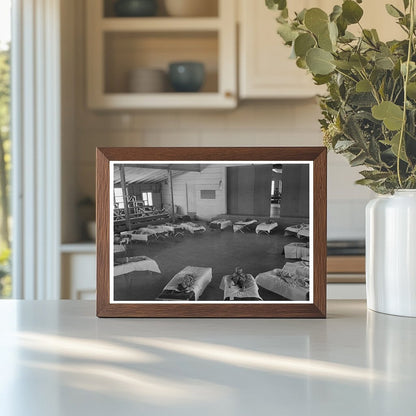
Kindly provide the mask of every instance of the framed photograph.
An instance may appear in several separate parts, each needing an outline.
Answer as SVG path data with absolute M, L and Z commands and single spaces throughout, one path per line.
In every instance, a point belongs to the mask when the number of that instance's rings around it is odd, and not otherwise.
M 159 148 L 97 148 L 97 313 L 98 317 L 165 317 L 266 318 L 283 317 L 324 318 L 326 314 L 326 149 L 321 147 Z

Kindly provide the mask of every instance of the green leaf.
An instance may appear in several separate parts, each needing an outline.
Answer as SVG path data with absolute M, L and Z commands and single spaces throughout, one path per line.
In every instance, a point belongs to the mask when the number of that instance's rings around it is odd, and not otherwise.
M 351 56 L 349 61 L 351 65 L 355 68 L 359 70 L 362 70 L 368 63 L 368 61 L 362 56 L 358 54 L 355 54 Z
M 356 115 L 351 115 L 346 121 L 344 125 L 344 132 L 347 138 L 353 141 L 357 144 L 360 149 L 366 148 L 366 140 L 362 129 L 361 128 L 361 119 Z
M 287 44 L 289 44 L 293 41 L 295 40 L 298 35 L 297 31 L 292 29 L 292 28 L 289 24 L 283 23 L 285 24 L 280 24 L 277 31 L 278 33 Z
M 393 57 L 379 56 L 375 58 L 375 64 L 378 68 L 386 70 L 393 70 L 394 68 L 395 63 L 392 58 Z
M 294 44 L 294 48 L 295 52 L 298 57 L 305 57 L 309 49 L 313 48 L 316 44 L 316 42 L 312 35 L 308 33 L 301 33 L 295 40 Z
M 407 84 L 407 94 L 408 98 L 415 100 L 416 100 L 416 82 L 411 82 Z
M 363 171 L 359 172 L 364 178 L 368 179 L 377 180 L 384 179 L 390 176 L 392 174 L 389 172 L 382 172 L 374 170 L 366 170 L 368 171 Z
M 354 142 L 349 140 L 338 140 L 335 145 L 334 147 L 334 151 L 339 152 L 339 153 L 344 152 L 354 145 Z
M 350 166 L 353 167 L 359 166 L 363 164 L 366 160 L 367 159 L 367 155 L 363 152 L 362 151 L 359 155 L 354 158 L 350 160 Z
M 341 16 L 339 16 L 336 22 L 338 29 L 339 33 L 341 37 L 345 35 L 347 27 L 348 27 L 348 23 L 342 14 Z
M 371 31 L 373 38 L 376 42 L 379 42 L 380 40 L 376 29 L 371 29 Z
M 403 0 L 403 2 L 405 10 L 409 7 L 409 0 Z
M 319 48 L 313 48 L 308 51 L 306 55 L 306 62 L 310 71 L 314 74 L 325 75 L 330 73 L 334 71 L 335 65 L 332 63 L 333 59 L 333 55 L 329 52 Z
M 286 8 L 287 6 L 287 1 L 285 0 L 265 0 L 265 3 L 268 8 L 272 10 L 282 10 Z
M 336 46 L 338 35 L 338 28 L 336 24 L 337 23 L 331 22 L 328 25 L 329 34 L 331 41 L 334 46 Z
M 372 179 L 360 179 L 356 181 L 355 180 L 355 184 L 361 185 L 368 186 L 374 183 L 374 180 Z
M 316 85 L 323 85 L 329 83 L 331 80 L 331 76 L 329 75 L 323 75 L 315 74 L 313 77 L 313 79 Z
M 338 68 L 342 70 L 349 70 L 353 67 L 352 66 L 350 63 L 350 62 L 342 60 L 333 60 L 332 63 Z
M 303 57 L 299 57 L 296 59 L 296 63 L 297 67 L 301 68 L 302 69 L 308 69 L 305 58 Z
M 327 28 L 327 29 L 319 34 L 318 37 L 318 43 L 319 47 L 329 52 L 333 52 L 334 50 L 334 45 L 331 39 L 328 27 Z
M 345 31 L 344 35 L 340 37 L 339 37 L 338 41 L 342 43 L 348 43 L 356 39 L 356 36 L 350 32 L 349 31 Z M 339 31 L 339 28 L 337 24 L 337 28 Z
M 401 75 L 405 77 L 406 73 L 406 62 L 402 62 L 400 68 Z M 415 63 L 411 61 L 409 64 L 409 73 L 411 73 L 416 70 L 416 65 Z
M 379 166 L 381 159 L 380 149 L 379 147 L 378 140 L 373 136 L 371 136 L 369 142 L 369 151 L 370 155 L 373 160 L 374 164 L 377 166 Z
M 356 92 L 349 94 L 349 99 L 348 103 L 349 105 L 363 108 L 363 107 L 370 108 L 377 104 L 377 103 L 372 93 L 354 93 Z
M 356 91 L 360 93 L 361 92 L 371 92 L 371 84 L 368 80 L 364 79 L 363 79 L 356 84 Z
M 382 143 L 387 145 L 390 146 L 391 150 L 396 157 L 397 157 L 399 152 L 400 136 L 400 132 L 399 132 L 395 135 L 394 135 L 391 141 L 387 141 L 385 140 L 381 141 Z M 406 154 L 405 145 L 405 140 L 403 140 L 402 145 L 400 149 L 400 159 L 406 162 L 408 162 L 408 158 Z
M 349 24 L 351 24 L 358 23 L 363 15 L 363 10 L 355 1 L 349 0 L 345 0 L 342 6 L 343 11 L 342 15 Z
M 304 23 L 309 30 L 316 35 L 318 35 L 326 30 L 327 30 L 328 16 L 322 9 L 318 8 L 312 8 L 307 10 L 305 14 Z
M 300 11 L 302 12 L 297 13 L 296 16 L 297 20 L 302 23 L 304 22 L 305 15 L 307 10 L 306 8 L 305 8 Z
M 331 22 L 335 22 L 338 18 L 338 17 L 342 15 L 342 7 L 338 5 L 334 5 L 332 13 L 329 16 Z
M 364 29 L 363 29 L 362 33 L 365 41 L 371 45 L 373 45 L 375 42 L 374 38 L 373 40 L 373 35 L 371 31 L 372 30 Z
M 392 16 L 397 18 L 405 16 L 404 15 L 401 11 L 391 4 L 386 4 L 385 7 L 388 13 Z
M 385 90 L 386 84 L 386 80 L 387 79 L 383 78 L 378 90 L 380 97 L 384 100 L 386 99 Z
M 375 119 L 383 121 L 386 128 L 393 131 L 400 130 L 402 125 L 403 111 L 400 106 L 397 105 L 390 101 L 384 101 L 379 104 L 372 107 L 372 114 Z

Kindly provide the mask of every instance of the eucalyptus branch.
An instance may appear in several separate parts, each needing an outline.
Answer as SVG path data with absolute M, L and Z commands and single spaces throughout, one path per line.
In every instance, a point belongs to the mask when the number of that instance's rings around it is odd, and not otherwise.
M 360 71 L 360 75 L 364 78 L 363 79 L 367 80 L 370 86 L 372 94 L 378 105 L 380 102 L 381 101 L 377 91 L 374 85 L 371 81 L 367 75 L 364 68 L 361 66 L 362 67 L 362 71 Z
M 389 100 L 394 102 L 396 101 L 393 101 L 394 96 L 394 92 L 397 84 L 397 80 L 394 80 L 392 90 L 390 95 Z
M 343 72 L 337 68 L 335 68 L 335 71 L 342 75 L 351 80 L 355 83 L 359 82 L 354 78 Z
M 409 4 L 410 8 L 410 23 L 408 45 L 408 49 L 404 79 L 403 94 L 404 92 L 402 126 L 401 124 L 400 136 L 397 155 L 397 171 L 398 181 L 401 188 L 403 188 L 403 186 L 400 169 L 400 158 L 404 140 L 406 125 L 407 118 L 406 114 L 407 106 L 407 86 L 409 78 L 410 63 L 411 61 L 413 46 L 414 30 L 415 26 L 414 17 L 414 0 L 410 0 Z

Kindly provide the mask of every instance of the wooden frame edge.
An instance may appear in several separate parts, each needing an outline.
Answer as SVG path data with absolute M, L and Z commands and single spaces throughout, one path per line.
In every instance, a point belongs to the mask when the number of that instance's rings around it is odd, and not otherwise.
M 174 148 L 147 147 L 143 148 L 96 148 L 96 164 L 97 262 L 97 296 L 96 311 L 97 317 L 107 317 L 188 318 L 326 318 L 326 240 L 327 218 L 326 214 L 327 200 L 327 173 L 326 169 L 327 149 L 323 147 L 248 147 L 228 148 L 208 147 Z M 109 162 L 119 160 L 158 160 L 154 155 L 161 155 L 160 160 L 178 160 L 178 152 L 182 153 L 181 160 L 211 160 L 215 161 L 228 160 L 270 160 L 269 150 L 285 152 L 281 161 L 290 160 L 309 161 L 313 162 L 314 251 L 314 295 L 312 304 L 250 304 L 248 309 L 246 304 L 215 304 L 215 312 L 209 311 L 214 305 L 206 304 L 160 304 L 152 304 L 152 314 L 135 304 L 111 304 L 109 293 L 109 243 L 110 208 L 109 191 Z M 222 154 L 224 158 L 218 158 L 217 152 Z M 263 152 L 261 157 L 252 154 Z M 202 158 L 200 153 L 206 153 Z M 144 305 L 147 309 L 151 305 Z

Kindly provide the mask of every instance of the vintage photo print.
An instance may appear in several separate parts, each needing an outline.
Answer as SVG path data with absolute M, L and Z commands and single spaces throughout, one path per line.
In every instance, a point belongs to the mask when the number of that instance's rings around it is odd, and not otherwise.
M 163 302 L 186 303 L 241 303 L 245 302 L 292 303 L 313 303 L 313 163 L 309 161 L 200 162 L 190 161 L 110 161 L 110 303 L 159 303 Z

